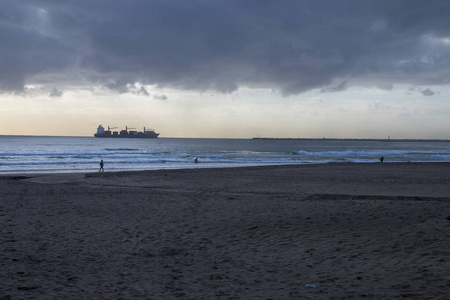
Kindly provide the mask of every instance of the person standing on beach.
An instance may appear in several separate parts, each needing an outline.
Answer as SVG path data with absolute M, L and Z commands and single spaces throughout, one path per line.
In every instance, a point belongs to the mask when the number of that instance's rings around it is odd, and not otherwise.
M 103 160 L 101 160 L 100 165 L 99 173 L 100 172 L 104 172 L 104 164 Z
M 381 164 L 382 162 L 383 164 L 384 158 L 382 155 L 379 160 L 380 160 Z

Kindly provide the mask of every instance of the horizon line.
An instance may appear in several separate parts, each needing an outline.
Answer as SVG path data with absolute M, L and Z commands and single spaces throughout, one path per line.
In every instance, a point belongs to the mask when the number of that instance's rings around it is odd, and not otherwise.
M 450 139 L 432 138 L 359 138 L 345 137 L 341 138 L 335 137 L 281 137 L 248 137 L 244 138 L 232 137 L 158 137 L 157 139 L 166 139 L 170 138 L 187 139 L 231 139 L 254 140 L 354 140 L 377 141 L 439 141 L 450 142 Z M 96 138 L 90 135 L 82 136 L 74 136 L 52 135 L 30 135 L 8 134 L 0 134 L 0 137 L 57 137 L 90 138 Z

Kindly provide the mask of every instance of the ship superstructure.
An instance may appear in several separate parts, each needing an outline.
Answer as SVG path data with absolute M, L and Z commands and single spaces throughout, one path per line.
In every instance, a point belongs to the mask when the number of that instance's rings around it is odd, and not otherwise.
M 136 128 L 126 126 L 124 130 L 116 131 L 112 131 L 112 129 L 116 129 L 118 127 L 112 127 L 108 126 L 107 130 L 101 125 L 99 125 L 97 129 L 97 133 L 94 134 L 95 137 L 104 138 L 157 138 L 159 135 L 159 133 L 156 133 L 154 129 L 147 129 L 144 127 L 143 131 L 130 130 L 130 129 L 134 129 Z

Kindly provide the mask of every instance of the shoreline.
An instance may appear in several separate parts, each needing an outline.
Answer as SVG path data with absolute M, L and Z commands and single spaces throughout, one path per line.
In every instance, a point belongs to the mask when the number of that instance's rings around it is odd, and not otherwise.
M 105 168 L 105 173 L 140 172 L 170 171 L 187 170 L 200 170 L 204 169 L 208 170 L 219 169 L 242 169 L 265 168 L 274 168 L 312 166 L 333 165 L 377 165 L 382 163 L 378 162 L 329 162 L 317 163 L 275 164 L 256 165 L 220 166 L 201 166 L 195 165 L 191 167 L 158 168 L 152 169 L 109 169 Z M 3 177 L 28 175 L 32 176 L 51 175 L 60 175 L 101 173 L 96 169 L 91 170 L 63 170 L 41 171 L 14 171 L 0 172 L 0 178 Z M 406 165 L 410 164 L 417 165 L 450 165 L 450 162 L 440 161 L 442 162 L 420 162 L 406 161 L 404 162 L 383 162 L 382 165 Z
M 450 163 L 335 163 L 231 168 L 162 170 L 57 174 L 41 174 L 34 176 L 0 176 L 0 245 L 4 258 L 1 263 L 0 276 L 3 280 L 0 296 L 6 299 L 131 299 L 253 299 L 258 298 L 289 299 L 314 299 L 347 298 L 390 299 L 397 298 L 420 299 L 446 299 L 450 291 L 449 257 L 450 221 L 445 219 L 450 213 Z M 316 288 L 305 288 L 309 283 Z

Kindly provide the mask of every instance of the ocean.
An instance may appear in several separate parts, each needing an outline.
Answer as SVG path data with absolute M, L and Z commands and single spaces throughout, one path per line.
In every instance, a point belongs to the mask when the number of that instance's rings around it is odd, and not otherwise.
M 201 139 L 169 138 L 147 139 L 102 139 L 91 137 L 51 137 L 29 136 L 0 136 L 0 173 L 29 173 L 84 172 L 98 171 L 99 163 L 103 158 L 105 171 L 195 168 L 232 167 L 295 164 L 315 164 L 348 162 L 379 163 L 379 158 L 383 155 L 385 163 L 396 162 L 450 162 L 450 141 L 392 140 L 303 139 L 289 139 L 285 140 L 269 139 Z M 198 157 L 198 163 L 193 162 Z

